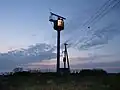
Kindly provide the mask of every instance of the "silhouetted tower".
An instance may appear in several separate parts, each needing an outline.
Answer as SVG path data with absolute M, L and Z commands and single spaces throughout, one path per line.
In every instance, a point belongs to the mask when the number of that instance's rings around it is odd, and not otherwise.
M 54 24 L 54 28 L 57 32 L 57 72 L 60 72 L 60 31 L 64 30 L 64 20 L 67 19 L 63 17 L 58 15 L 51 12 L 50 11 L 51 16 L 50 14 L 49 21 L 52 22 Z M 53 19 L 53 16 L 57 17 L 57 19 Z
M 67 47 L 68 44 L 66 43 L 64 43 L 65 48 L 64 52 L 63 61 L 64 65 L 64 69 L 68 70 L 67 71 L 67 72 L 71 72 L 70 71 L 69 58 L 68 56 Z M 67 63 L 66 62 L 67 60 Z M 67 68 L 66 66 L 67 65 Z

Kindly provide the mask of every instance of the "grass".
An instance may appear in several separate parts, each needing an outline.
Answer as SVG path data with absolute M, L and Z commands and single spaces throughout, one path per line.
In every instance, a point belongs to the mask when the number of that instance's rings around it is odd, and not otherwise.
M 84 75 L 78 74 L 62 75 L 58 75 L 54 73 L 33 73 L 25 72 L 23 73 L 16 73 L 13 75 L 4 76 L 0 76 L 0 90 L 120 90 L 120 84 L 119 86 L 120 79 L 120 75 L 112 74 L 114 75 L 109 74 L 105 75 Z

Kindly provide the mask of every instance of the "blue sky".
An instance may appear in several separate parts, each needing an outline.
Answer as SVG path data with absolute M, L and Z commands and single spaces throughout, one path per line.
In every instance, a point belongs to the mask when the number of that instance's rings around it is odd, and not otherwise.
M 77 15 L 78 18 L 77 13 L 80 15 L 82 13 L 76 12 L 80 9 L 81 9 L 80 12 L 84 12 L 85 8 L 86 10 L 85 14 L 86 13 L 87 15 L 87 10 L 88 8 L 92 9 L 94 7 L 88 6 L 87 9 L 84 5 L 85 2 L 87 7 L 87 1 L 80 3 L 83 1 L 77 1 L 79 0 L 73 1 L 69 1 L 69 4 L 68 1 L 64 1 L 64 3 L 61 1 L 51 0 L 53 1 L 43 0 L 34 0 L 36 1 L 30 0 L 9 0 L 1 0 L 0 7 L 0 15 L 1 21 L 0 25 L 1 35 L 0 35 L 2 39 L 3 45 L 1 46 L 5 48 L 6 51 L 9 48 L 13 47 L 27 46 L 35 43 L 44 42 L 48 42 L 55 41 L 56 34 L 49 22 L 48 19 L 49 13 L 49 9 L 51 9 L 55 12 L 57 13 L 65 16 L 68 17 L 68 21 L 74 18 L 74 13 L 75 15 L 75 19 Z M 66 31 L 70 32 L 67 30 L 66 30 Z M 91 11 L 90 14 L 92 13 Z M 81 16 L 83 16 L 82 14 Z M 82 7 L 84 8 L 81 8 Z M 80 18 L 81 20 L 81 17 Z
M 111 60 L 112 61 L 120 61 L 119 58 L 120 48 L 119 50 L 120 42 L 119 43 L 120 35 L 120 29 L 119 31 L 120 25 L 120 17 L 119 19 L 120 13 L 120 9 L 119 5 L 118 5 L 108 12 L 105 16 L 98 20 L 93 24 L 89 24 L 83 27 L 82 25 L 93 16 L 96 12 L 107 0 L 56 0 L 0 0 L 0 45 L 0 52 L 2 53 L 6 53 L 11 50 L 22 48 L 28 48 L 28 46 L 33 45 L 37 43 L 43 43 L 55 45 L 56 43 L 56 31 L 54 31 L 51 24 L 48 20 L 50 10 L 67 18 L 65 22 L 65 29 L 61 34 L 61 43 L 63 43 L 71 37 L 71 38 L 68 42 L 68 43 L 72 43 L 73 46 L 77 40 L 83 40 L 76 46 L 74 46 L 70 48 L 69 49 L 70 58 L 77 57 L 88 57 L 102 55 L 109 55 L 113 56 Z M 108 61 L 109 63 L 110 58 L 103 58 L 105 59 L 101 59 L 100 58 L 101 62 Z M 105 31 L 104 29 L 109 26 L 109 28 Z M 98 36 L 103 36 L 103 38 L 98 38 Z M 94 37 L 93 35 L 96 34 L 97 32 L 97 36 Z M 100 48 L 95 48 L 96 46 L 100 46 Z M 102 34 L 98 33 L 99 30 Z M 90 29 L 86 28 L 90 26 Z M 87 43 L 84 42 L 87 40 Z M 94 33 L 91 34 L 90 32 Z M 93 40 L 90 39 L 93 38 Z M 86 48 L 86 50 L 83 49 Z M 34 61 L 37 62 L 39 61 Z

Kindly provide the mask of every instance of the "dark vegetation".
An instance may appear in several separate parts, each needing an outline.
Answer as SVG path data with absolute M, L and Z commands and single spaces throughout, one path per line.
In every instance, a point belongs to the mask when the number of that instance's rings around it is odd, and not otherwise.
M 65 74 L 58 74 L 51 72 L 46 73 L 38 72 L 21 72 L 11 73 L 8 75 L 1 75 L 0 78 L 0 90 L 120 90 L 120 74 L 115 74 L 109 73 L 109 75 L 106 71 L 102 70 L 94 70 L 96 69 L 91 70 L 87 69 L 89 70 L 81 70 L 81 71 L 77 73 Z

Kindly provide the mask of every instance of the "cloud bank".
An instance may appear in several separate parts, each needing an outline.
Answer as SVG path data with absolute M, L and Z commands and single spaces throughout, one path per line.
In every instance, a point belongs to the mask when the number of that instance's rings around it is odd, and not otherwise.
M 42 44 L 38 44 L 30 46 L 26 49 L 22 49 L 18 50 L 10 51 L 6 53 L 0 53 L 0 70 L 10 69 L 15 67 L 16 65 L 25 64 L 32 62 L 35 62 L 45 60 L 49 60 L 53 58 L 56 58 L 56 53 L 54 53 L 55 47 L 44 43 L 40 43 Z

